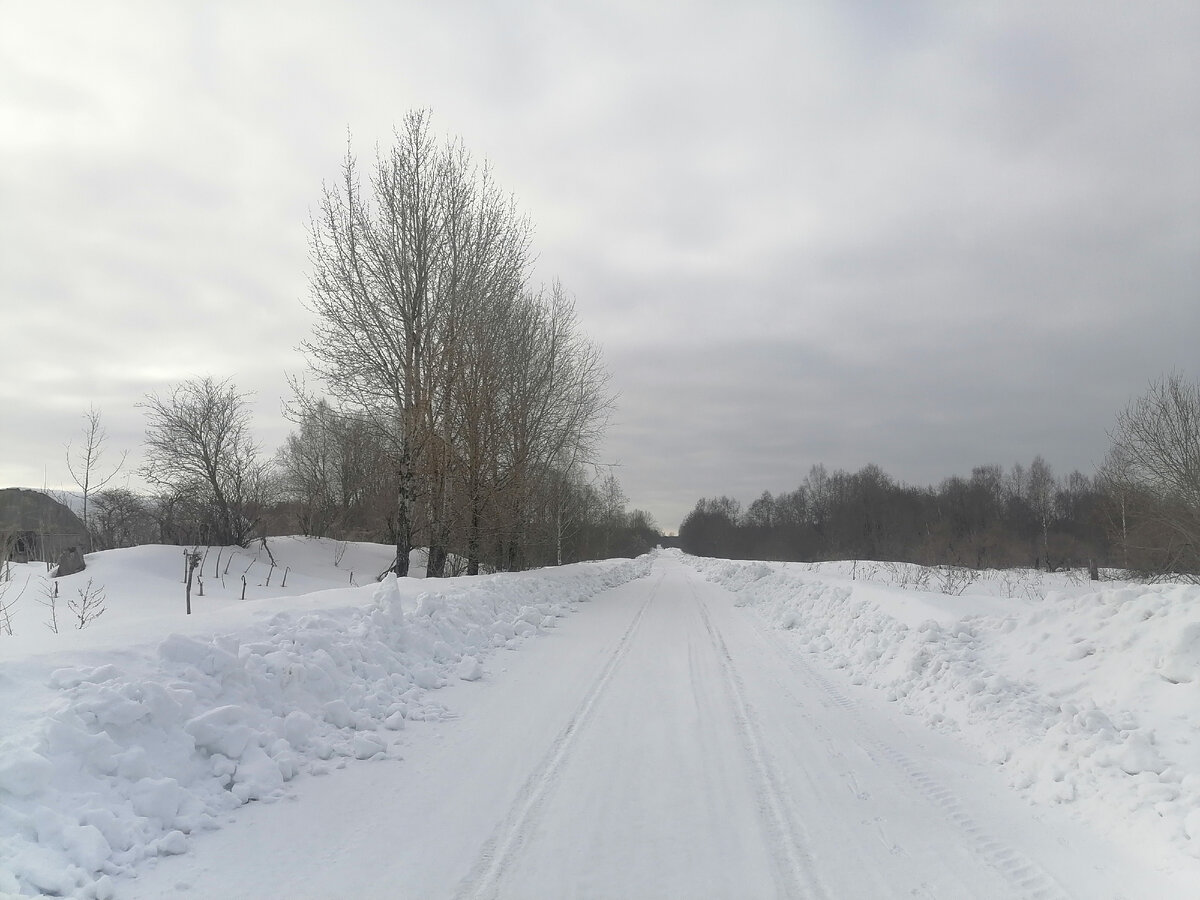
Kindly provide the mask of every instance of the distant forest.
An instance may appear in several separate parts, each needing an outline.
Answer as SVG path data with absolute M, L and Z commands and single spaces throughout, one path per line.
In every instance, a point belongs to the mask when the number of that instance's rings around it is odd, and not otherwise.
M 1118 415 L 1108 456 L 1094 477 L 1075 471 L 1060 479 L 1040 456 L 1027 465 L 974 467 L 969 478 L 950 477 L 935 487 L 917 487 L 896 482 L 879 467 L 871 464 L 854 473 L 814 466 L 796 490 L 776 495 L 766 492 L 744 509 L 730 497 L 701 498 L 679 527 L 680 547 L 691 554 L 716 557 L 792 561 L 863 559 L 984 568 L 1034 567 L 1051 571 L 1070 568 L 1114 567 L 1144 576 L 1200 580 L 1200 385 L 1173 374 L 1151 384 L 1147 392 Z
M 969 478 L 949 477 L 937 487 L 918 487 L 897 483 L 879 467 L 871 464 L 854 473 L 814 466 L 796 490 L 776 495 L 766 491 L 746 508 L 730 497 L 702 498 L 679 527 L 683 550 L 697 555 L 747 559 L 790 560 L 864 559 L 967 566 L 975 568 L 1027 566 L 1054 569 L 1094 564 L 1124 566 L 1123 549 L 1112 540 L 1112 508 L 1104 492 L 1096 487 L 1094 480 L 1076 471 L 1058 482 L 1048 465 L 1038 456 L 1028 468 L 1019 464 L 1006 471 L 999 465 L 976 466 Z

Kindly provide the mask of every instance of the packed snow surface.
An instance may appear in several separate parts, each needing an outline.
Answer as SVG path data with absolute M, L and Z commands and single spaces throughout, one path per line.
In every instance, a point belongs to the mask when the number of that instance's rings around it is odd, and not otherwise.
M 6 894 L 137 900 L 176 895 L 231 898 L 440 897 L 1200 897 L 1197 717 L 1200 712 L 1200 589 L 1104 583 L 1030 573 L 975 573 L 867 563 L 804 565 L 699 560 L 678 554 L 439 582 L 375 577 L 391 562 L 388 547 L 274 538 L 266 549 L 209 551 L 204 595 L 184 617 L 181 548 L 149 547 L 91 555 L 87 572 L 59 580 L 62 599 L 92 582 L 105 588 L 106 612 L 85 630 L 45 628 L 45 569 L 16 567 L 14 584 L 27 580 L 10 636 L 0 637 L 0 899 Z

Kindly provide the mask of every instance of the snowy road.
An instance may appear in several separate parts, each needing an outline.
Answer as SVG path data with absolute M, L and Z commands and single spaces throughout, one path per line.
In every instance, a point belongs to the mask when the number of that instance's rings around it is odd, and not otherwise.
M 806 659 L 719 588 L 673 557 L 661 557 L 650 576 L 601 594 L 549 634 L 490 659 L 483 682 L 457 684 L 438 695 L 460 718 L 408 726 L 404 761 L 354 763 L 327 776 L 297 781 L 293 800 L 246 806 L 222 830 L 197 837 L 189 855 L 164 859 L 118 886 L 120 899 L 139 900 L 175 895 L 232 898 L 567 898 L 1185 897 L 1196 893 L 1096 837 L 1060 810 L 1032 807 L 1005 788 L 994 770 L 943 735 L 933 734 Z

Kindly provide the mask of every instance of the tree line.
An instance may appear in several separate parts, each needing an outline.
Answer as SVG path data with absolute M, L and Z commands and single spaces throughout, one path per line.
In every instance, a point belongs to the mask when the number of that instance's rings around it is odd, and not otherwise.
M 865 559 L 985 567 L 1081 565 L 1107 552 L 1103 515 L 1093 480 L 1076 472 L 1060 483 L 1039 456 L 1028 467 L 1018 464 L 1006 472 L 999 464 L 975 467 L 969 478 L 949 477 L 936 487 L 917 487 L 897 482 L 873 463 L 854 473 L 815 464 L 797 489 L 776 495 L 766 491 L 744 509 L 732 498 L 701 499 L 680 526 L 682 549 L 700 555 L 782 560 Z
M 378 151 L 365 174 L 348 148 L 338 180 L 325 186 L 309 225 L 311 338 L 302 344 L 317 389 L 296 378 L 288 413 L 296 428 L 271 460 L 251 437 L 247 398 L 231 382 L 199 377 L 177 385 L 167 395 L 149 394 L 141 404 L 147 420 L 145 479 L 156 491 L 151 501 L 120 489 L 90 496 L 89 524 L 101 545 L 123 545 L 147 536 L 152 521 L 159 541 L 238 545 L 268 531 L 387 541 L 396 547 L 395 572 L 405 576 L 413 548 L 426 547 L 430 576 L 449 574 L 460 561 L 468 574 L 643 552 L 657 543 L 657 528 L 645 512 L 628 512 L 617 478 L 600 467 L 596 452 L 614 402 L 599 350 L 581 331 L 570 295 L 560 282 L 538 287 L 530 283 L 532 224 L 460 142 L 435 138 L 427 111 L 407 114 L 391 148 Z
M 1091 476 L 1075 471 L 1060 479 L 1039 455 L 1028 465 L 974 467 L 969 478 L 949 477 L 933 488 L 898 483 L 874 464 L 853 473 L 814 465 L 797 489 L 776 495 L 766 491 L 745 508 L 731 497 L 701 498 L 680 526 L 680 544 L 686 552 L 707 556 L 777 560 L 865 559 L 988 568 L 1029 566 L 1051 570 L 1087 566 L 1120 568 L 1145 576 L 1200 577 L 1200 387 L 1175 373 L 1153 383 L 1146 393 L 1119 414 L 1104 464 Z
M 153 489 L 146 493 L 120 487 L 91 491 L 79 484 L 87 503 L 84 518 L 94 551 L 161 542 L 182 545 L 243 545 L 269 535 L 289 534 L 394 543 L 396 491 L 388 445 L 371 423 L 358 416 L 338 416 L 326 403 L 318 402 L 272 457 L 252 437 L 248 398 L 231 383 L 206 377 L 182 382 L 165 395 L 150 394 L 141 405 L 147 417 L 146 462 L 139 471 Z M 613 472 L 578 465 L 573 473 L 556 469 L 527 496 L 526 516 L 520 533 L 478 529 L 478 569 L 499 570 L 641 554 L 657 545 L 661 532 L 648 512 L 627 509 L 628 500 Z M 471 572 L 466 553 L 472 532 L 461 527 L 450 529 L 441 575 Z M 107 437 L 96 410 L 89 412 L 90 456 L 99 465 Z M 413 534 L 417 546 L 427 547 L 428 524 L 419 516 Z M 95 470 L 79 465 L 80 482 Z

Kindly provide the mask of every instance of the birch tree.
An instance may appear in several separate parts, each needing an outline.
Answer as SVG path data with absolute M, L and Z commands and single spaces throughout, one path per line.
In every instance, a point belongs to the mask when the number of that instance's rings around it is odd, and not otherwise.
M 407 115 L 390 151 L 378 154 L 366 186 L 361 183 L 355 158 L 348 151 L 339 183 L 324 190 L 319 214 L 310 225 L 311 310 L 318 316 L 313 338 L 301 346 L 337 403 L 362 411 L 382 425 L 391 445 L 396 493 L 394 524 L 397 574 L 406 575 L 419 512 L 430 540 L 431 569 L 436 571 L 445 557 L 452 445 L 450 438 L 451 404 L 461 388 L 461 337 L 467 312 L 491 293 L 510 290 L 524 282 L 529 243 L 529 225 L 495 187 L 488 173 L 475 167 L 461 142 L 435 142 L 426 111 Z

